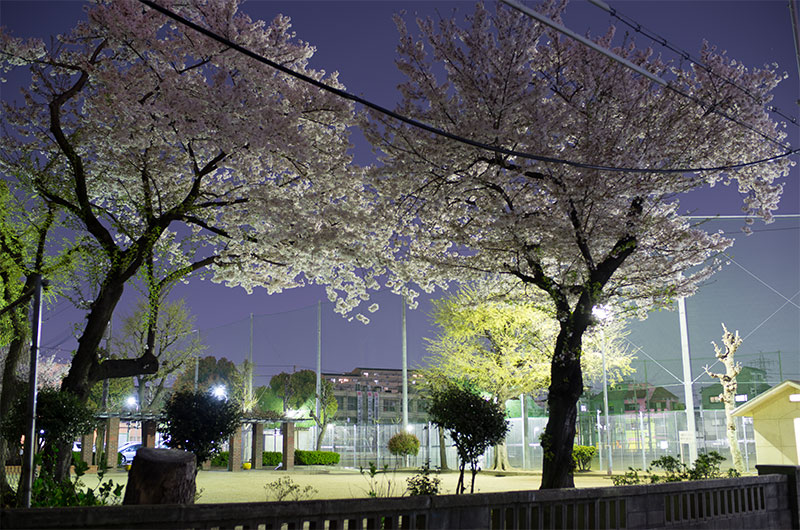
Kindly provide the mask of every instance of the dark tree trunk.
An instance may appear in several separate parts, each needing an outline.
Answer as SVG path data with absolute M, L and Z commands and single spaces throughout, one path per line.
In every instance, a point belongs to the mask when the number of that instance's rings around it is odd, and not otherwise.
M 144 373 L 155 373 L 158 368 L 158 362 L 154 355 L 145 353 L 142 357 L 135 359 L 117 359 L 105 360 L 101 365 L 98 351 L 109 321 L 124 289 L 124 283 L 131 275 L 109 275 L 91 307 L 83 333 L 80 338 L 78 348 L 74 356 L 67 376 L 62 383 L 61 390 L 75 394 L 83 403 L 87 400 L 94 384 L 103 379 L 133 376 Z M 58 481 L 68 478 L 71 461 L 71 451 L 67 448 L 58 448 L 57 463 L 54 467 L 54 478 Z M 52 457 L 54 446 L 47 445 L 44 452 L 44 458 Z
M 3 366 L 2 379 L 2 388 L 0 392 L 0 418 L 8 417 L 19 389 L 16 374 L 17 368 L 25 350 L 25 346 L 28 342 L 29 332 L 28 324 L 24 310 L 15 309 L 9 312 L 9 318 L 12 328 L 13 338 L 9 346 Z M 0 432 L 0 504 L 12 498 L 12 491 L 6 475 L 5 468 L 9 453 L 10 445 Z M 6 291 L 4 295 L 6 300 L 12 299 L 10 278 L 4 276 L 3 281 Z M 31 280 L 27 279 L 22 292 L 28 291 L 34 284 Z
M 439 439 L 440 468 L 440 470 L 449 470 L 447 462 L 446 441 L 444 429 L 438 426 L 437 428 Z
M 128 505 L 167 504 L 194 504 L 196 489 L 196 459 L 194 454 L 180 450 L 172 449 L 140 448 L 137 452 L 130 471 L 123 504 Z
M 572 454 L 576 430 L 577 402 L 583 391 L 582 371 L 580 363 L 582 336 L 589 323 L 592 305 L 578 303 L 578 309 L 562 322 L 551 365 L 551 382 L 548 395 L 549 417 L 542 441 L 543 455 L 543 464 L 541 489 L 568 488 L 574 487 L 573 471 L 574 465 Z

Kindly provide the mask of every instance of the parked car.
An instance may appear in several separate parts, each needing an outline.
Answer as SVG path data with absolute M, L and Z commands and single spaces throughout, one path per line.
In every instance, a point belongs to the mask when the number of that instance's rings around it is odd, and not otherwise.
M 136 453 L 141 446 L 142 448 L 142 442 L 127 442 L 119 447 L 118 452 L 120 456 L 120 464 L 124 466 L 125 465 L 132 463 Z

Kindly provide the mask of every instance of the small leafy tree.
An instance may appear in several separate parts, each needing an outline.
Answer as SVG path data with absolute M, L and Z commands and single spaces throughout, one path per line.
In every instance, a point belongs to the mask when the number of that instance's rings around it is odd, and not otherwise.
M 388 443 L 388 449 L 391 454 L 396 456 L 417 455 L 419 451 L 420 443 L 419 439 L 413 434 L 405 432 L 400 432 L 391 437 Z
M 158 372 L 150 374 L 138 374 L 134 376 L 139 393 L 139 405 L 142 410 L 157 410 L 161 408 L 164 396 L 168 391 L 168 384 L 178 371 L 185 367 L 189 368 L 193 378 L 194 359 L 204 348 L 198 336 L 192 332 L 195 320 L 186 307 L 183 299 L 172 303 L 160 297 L 158 317 L 155 327 L 151 331 L 149 319 L 150 310 L 146 299 L 140 300 L 132 314 L 124 319 L 122 333 L 115 341 L 115 349 L 120 358 L 137 359 L 148 347 L 152 346 L 152 352 L 159 361 Z M 149 334 L 154 333 L 151 346 Z
M 289 374 L 290 373 L 283 372 L 272 377 L 269 384 L 274 393 L 283 400 L 283 411 L 286 412 L 291 408 L 298 409 L 303 406 L 306 402 L 315 395 L 316 385 L 316 375 L 314 371 L 310 370 L 303 370 Z
M 579 471 L 590 471 L 592 458 L 597 454 L 597 449 L 592 446 L 586 446 L 576 445 L 573 449 L 573 457 L 575 464 Z
M 334 394 L 333 384 L 329 381 L 325 380 L 321 382 L 320 394 L 318 396 L 320 403 L 320 412 L 318 416 L 313 405 L 309 413 L 316 423 L 318 428 L 316 444 L 316 450 L 320 451 L 323 438 L 325 434 L 328 425 L 334 417 L 338 409 L 338 403 Z
M 428 411 L 432 422 L 440 427 L 448 430 L 459 455 L 459 478 L 455 494 L 461 494 L 465 492 L 464 477 L 465 465 L 469 463 L 471 470 L 471 484 L 470 493 L 474 493 L 474 482 L 478 469 L 478 460 L 488 447 L 497 443 L 505 437 L 509 429 L 505 416 L 504 407 L 499 403 L 485 399 L 477 393 L 469 388 L 451 381 L 444 381 L 441 385 L 432 388 Z
M 223 443 L 236 429 L 241 418 L 241 410 L 236 401 L 216 398 L 207 392 L 179 391 L 173 394 L 166 404 L 164 411 L 166 422 L 162 427 L 166 445 L 171 448 L 183 449 L 195 454 L 198 466 L 219 452 Z

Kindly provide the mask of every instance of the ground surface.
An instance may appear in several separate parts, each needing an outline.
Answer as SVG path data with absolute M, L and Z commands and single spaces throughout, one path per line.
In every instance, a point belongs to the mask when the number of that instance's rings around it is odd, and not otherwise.
M 289 478 L 302 489 L 309 485 L 317 491 L 309 498 L 318 499 L 359 498 L 367 497 L 370 490 L 375 490 L 381 496 L 397 496 L 406 495 L 407 479 L 415 473 L 403 471 L 380 473 L 371 481 L 368 475 L 352 469 L 315 467 L 308 468 L 304 466 L 290 472 L 269 470 L 252 470 L 236 472 L 218 471 L 200 471 L 197 477 L 197 486 L 201 493 L 197 503 L 257 502 L 275 499 L 274 495 L 268 498 L 265 486 L 285 477 Z M 536 473 L 510 472 L 497 473 L 481 471 L 475 479 L 475 493 L 539 489 L 541 475 Z M 614 485 L 605 473 L 589 472 L 575 474 L 576 487 L 599 487 Z M 457 472 L 446 472 L 439 475 L 442 483 L 440 494 L 454 493 L 458 477 Z M 105 478 L 117 483 L 127 483 L 127 473 L 123 471 L 114 471 L 106 473 Z M 97 485 L 96 475 L 86 474 L 82 481 L 91 488 Z M 469 491 L 469 471 L 465 477 Z

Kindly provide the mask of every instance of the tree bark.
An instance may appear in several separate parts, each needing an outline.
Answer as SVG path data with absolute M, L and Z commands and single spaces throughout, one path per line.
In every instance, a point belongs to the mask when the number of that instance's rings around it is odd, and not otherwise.
M 507 445 L 505 439 L 502 442 L 494 446 L 493 464 L 490 468 L 491 470 L 500 471 L 504 471 L 512 469 L 508 457 Z
M 437 427 L 438 434 L 439 440 L 440 470 L 449 470 L 447 462 L 446 444 L 446 440 L 444 431 L 441 427 Z
M 316 451 L 321 451 L 321 444 L 327 429 L 327 422 L 325 422 L 320 425 L 319 425 L 317 438 L 316 443 Z
M 9 312 L 9 318 L 12 328 L 13 338 L 9 346 L 3 366 L 2 381 L 2 387 L 0 391 L 0 418 L 8 417 L 18 390 L 16 371 L 28 340 L 29 330 L 24 310 L 15 309 Z M 5 470 L 6 462 L 9 455 L 9 442 L 0 434 L 0 504 L 13 495 Z M 6 288 L 5 299 L 9 300 L 11 296 L 9 278 L 3 277 L 3 283 Z M 34 284 L 29 278 L 23 288 L 22 292 L 26 292 Z
M 578 308 L 561 323 L 561 330 L 557 339 L 551 369 L 551 382 L 548 396 L 549 418 L 542 440 L 543 456 L 543 465 L 541 489 L 568 488 L 574 487 L 574 461 L 572 455 L 576 431 L 577 411 L 577 402 L 583 391 L 583 384 L 580 360 L 583 333 L 589 325 L 592 304 L 585 301 L 578 303 Z
M 196 489 L 196 459 L 194 454 L 180 450 L 172 449 L 141 448 L 137 452 L 130 470 L 123 503 L 127 505 L 158 504 L 194 504 Z

